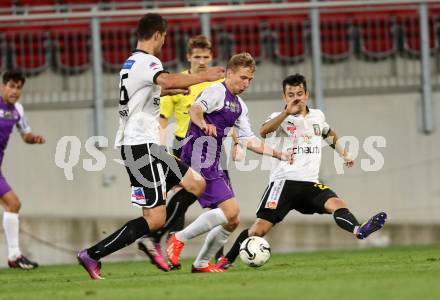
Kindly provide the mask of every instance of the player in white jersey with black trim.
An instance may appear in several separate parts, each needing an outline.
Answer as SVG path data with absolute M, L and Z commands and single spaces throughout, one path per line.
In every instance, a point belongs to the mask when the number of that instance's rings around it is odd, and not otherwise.
M 380 212 L 361 225 L 347 207 L 346 202 L 337 196 L 327 185 L 319 183 L 318 179 L 321 160 L 321 147 L 324 138 L 343 158 L 347 167 L 351 167 L 354 163 L 350 154 L 340 144 L 334 130 L 327 124 L 324 114 L 321 110 L 308 108 L 307 103 L 309 94 L 304 76 L 296 74 L 287 77 L 283 82 L 283 97 L 286 104 L 284 111 L 271 114 L 269 118 L 261 127 L 260 134 L 264 139 L 269 133 L 274 133 L 272 146 L 278 150 L 292 149 L 294 153 L 294 163 L 290 165 L 281 161 L 273 161 L 270 177 L 270 182 L 264 193 L 257 210 L 257 219 L 251 227 L 241 232 L 231 249 L 225 256 L 220 257 L 217 267 L 226 269 L 238 256 L 241 243 L 249 236 L 264 236 L 292 210 L 296 210 L 303 214 L 332 214 L 337 225 L 352 234 L 359 239 L 363 239 L 375 231 L 383 227 L 387 217 L 384 212 Z
M 138 23 L 137 32 L 138 41 L 137 48 L 123 65 L 120 74 L 120 96 L 119 109 L 120 125 L 116 135 L 115 146 L 120 149 L 131 183 L 131 201 L 134 205 L 142 208 L 142 216 L 128 222 L 112 234 L 95 245 L 78 253 L 78 261 L 86 270 L 92 279 L 101 279 L 100 264 L 100 259 L 132 243 L 139 238 L 159 229 L 164 225 L 166 217 L 165 203 L 167 190 L 177 185 L 182 187 L 196 196 L 200 196 L 204 191 L 206 184 L 202 177 L 178 159 L 168 154 L 161 144 L 161 135 L 159 123 L 160 95 L 188 92 L 187 87 L 201 82 L 218 80 L 224 76 L 224 68 L 217 67 L 211 68 L 201 74 L 169 74 L 163 70 L 161 61 L 157 58 L 165 41 L 167 21 L 157 14 L 147 14 L 142 17 Z

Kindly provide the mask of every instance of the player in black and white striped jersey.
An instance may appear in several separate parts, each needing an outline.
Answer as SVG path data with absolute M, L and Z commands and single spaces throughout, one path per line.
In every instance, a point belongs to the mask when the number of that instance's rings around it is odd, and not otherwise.
M 161 146 L 161 135 L 159 123 L 159 108 L 161 95 L 188 92 L 187 87 L 201 82 L 218 80 L 224 76 L 224 70 L 220 67 L 209 68 L 206 72 L 199 74 L 170 74 L 163 70 L 162 64 L 158 57 L 165 40 L 167 24 L 166 20 L 157 14 L 146 14 L 140 19 L 137 29 L 137 35 L 138 39 L 137 48 L 123 65 L 120 74 L 119 128 L 116 135 L 115 146 L 120 149 L 131 183 L 131 202 L 135 205 L 142 208 L 142 216 L 128 222 L 112 234 L 95 245 L 78 253 L 77 259 L 93 279 L 102 279 L 100 269 L 100 259 L 132 243 L 139 238 L 157 230 L 164 225 L 166 217 L 165 203 L 167 190 L 177 185 L 181 186 L 195 197 L 199 196 L 204 192 L 205 182 L 200 175 L 178 159 L 166 152 L 165 147 Z

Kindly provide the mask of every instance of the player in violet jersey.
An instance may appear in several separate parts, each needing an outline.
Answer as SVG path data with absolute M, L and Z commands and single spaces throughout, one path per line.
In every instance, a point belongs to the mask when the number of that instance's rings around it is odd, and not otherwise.
M 46 142 L 43 136 L 32 134 L 31 129 L 26 120 L 24 113 L 23 106 L 18 102 L 25 82 L 25 77 L 20 71 L 8 71 L 3 75 L 1 88 L 0 105 L 0 167 L 3 160 L 5 150 L 7 146 L 11 132 L 15 126 L 18 130 L 24 142 L 30 144 L 42 144 Z M 21 205 L 19 198 L 11 188 L 0 170 L 0 202 L 5 210 L 3 217 L 3 227 L 5 231 L 6 240 L 8 248 L 8 264 L 10 268 L 31 269 L 38 267 L 37 263 L 31 261 L 22 254 L 19 247 L 19 220 L 18 215 Z
M 246 142 L 247 148 L 257 153 L 269 155 L 282 160 L 291 161 L 292 157 L 291 152 L 285 152 L 272 149 L 255 136 L 251 129 L 248 117 L 248 108 L 239 95 L 249 87 L 255 71 L 255 62 L 251 55 L 247 53 L 233 55 L 227 65 L 225 81 L 207 87 L 199 96 L 189 112 L 191 121 L 186 137 L 187 141 L 182 152 L 181 159 L 201 174 L 206 181 L 206 187 L 205 191 L 198 200 L 202 207 L 211 209 L 201 215 L 192 223 L 183 230 L 172 235 L 168 242 L 167 252 L 169 260 L 175 269 L 179 267 L 179 256 L 185 242 L 199 235 L 209 231 L 204 244 L 192 267 L 192 272 L 196 273 L 205 272 L 225 272 L 208 261 L 223 246 L 230 234 L 239 225 L 239 206 L 228 178 L 225 174 L 220 165 L 221 150 L 223 141 L 232 127 L 236 128 L 238 139 L 242 142 Z

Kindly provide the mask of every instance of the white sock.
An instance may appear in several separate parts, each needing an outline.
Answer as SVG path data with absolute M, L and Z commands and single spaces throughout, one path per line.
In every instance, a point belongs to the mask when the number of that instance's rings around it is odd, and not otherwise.
M 226 243 L 231 233 L 225 229 L 221 226 L 217 226 L 211 230 L 208 234 L 202 247 L 194 263 L 194 267 L 199 268 L 206 267 L 214 254 Z
M 184 242 L 206 232 L 210 231 L 213 228 L 219 225 L 227 224 L 227 219 L 221 208 L 217 208 L 203 213 L 200 216 L 184 229 L 181 231 L 176 233 L 175 237 L 180 241 Z
M 17 259 L 21 254 L 19 247 L 19 221 L 18 214 L 8 212 L 4 212 L 3 217 L 3 227 L 5 232 L 6 240 L 8 247 L 8 259 L 13 261 Z

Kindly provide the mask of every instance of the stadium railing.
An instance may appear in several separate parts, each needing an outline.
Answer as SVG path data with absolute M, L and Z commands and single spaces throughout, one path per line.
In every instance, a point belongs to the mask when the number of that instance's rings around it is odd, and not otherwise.
M 251 93 L 278 93 L 280 81 L 284 75 L 293 72 L 300 72 L 309 77 L 322 79 L 324 92 L 328 94 L 340 94 L 369 92 L 373 89 L 386 93 L 420 88 L 422 71 L 421 62 L 423 44 L 420 37 L 420 19 L 419 8 L 421 4 L 428 4 L 429 57 L 431 70 L 429 79 L 435 87 L 440 84 L 439 65 L 434 63 L 439 58 L 440 19 L 440 1 L 423 0 L 379 1 L 369 1 L 368 5 L 353 1 L 336 1 L 312 3 L 297 1 L 290 3 L 278 1 L 226 1 L 210 2 L 210 6 L 196 6 L 194 1 L 169 1 L 166 8 L 159 8 L 159 1 L 149 1 L 150 8 L 142 1 L 123 3 L 104 1 L 41 1 L 45 6 L 29 6 L 30 1 L 22 1 L 20 6 L 8 14 L 0 14 L 0 25 L 2 29 L 0 36 L 0 71 L 13 68 L 21 68 L 30 76 L 28 92 L 22 101 L 37 109 L 48 103 L 64 105 L 66 102 L 92 106 L 93 89 L 102 88 L 104 100 L 116 106 L 118 93 L 114 78 L 120 67 L 135 45 L 136 39 L 134 31 L 138 17 L 144 13 L 152 11 L 163 14 L 169 21 L 169 28 L 161 59 L 169 70 L 179 70 L 186 67 L 185 49 L 187 40 L 194 35 L 208 32 L 212 40 L 215 64 L 223 64 L 234 53 L 248 51 L 256 58 L 259 68 Z M 320 70 L 319 74 L 312 74 L 312 25 L 314 21 L 309 15 L 312 8 L 319 9 Z M 92 46 L 96 37 L 91 34 L 90 22 L 94 18 L 99 19 L 100 45 L 103 57 L 93 57 Z M 98 59 L 104 72 L 103 87 L 96 87 L 90 84 L 93 73 L 92 63 Z M 210 21 L 206 24 L 199 17 L 208 13 Z

